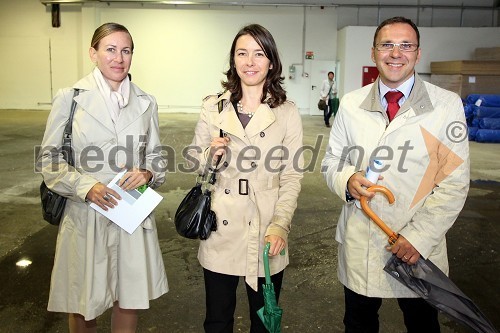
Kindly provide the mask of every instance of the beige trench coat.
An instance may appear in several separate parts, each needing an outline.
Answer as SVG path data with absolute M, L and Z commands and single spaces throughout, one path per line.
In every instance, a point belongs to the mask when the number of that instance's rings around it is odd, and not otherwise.
M 385 197 L 378 193 L 369 205 L 392 230 L 404 236 L 424 258 L 428 258 L 442 270 L 448 274 L 448 265 L 445 234 L 455 221 L 465 202 L 469 186 L 469 150 L 465 118 L 461 100 L 458 95 L 423 81 L 416 74 L 414 86 L 408 100 L 403 104 L 391 123 L 380 103 L 378 81 L 348 94 L 342 99 L 338 114 L 333 124 L 326 153 L 322 163 L 322 168 L 328 187 L 345 201 L 347 181 L 357 170 L 366 170 L 371 156 L 380 157 L 387 168 L 381 174 L 384 178 L 377 183 L 386 186 L 395 194 L 396 202 L 389 206 Z M 417 297 L 414 293 L 383 271 L 383 267 L 392 254 L 384 248 L 388 245 L 386 234 L 352 202 L 345 203 L 338 221 L 335 239 L 339 242 L 338 275 L 341 283 L 357 293 L 372 297 Z
M 140 227 L 131 235 L 91 208 L 85 199 L 88 192 L 98 181 L 107 184 L 119 171 L 119 166 L 124 165 L 144 168 L 153 172 L 153 188 L 163 183 L 165 178 L 165 161 L 160 155 L 159 127 L 156 100 L 131 83 L 129 104 L 122 110 L 115 126 L 91 73 L 72 87 L 82 89 L 76 98 L 77 106 L 74 117 L 72 146 L 75 153 L 75 168 L 71 167 L 57 155 L 51 155 L 51 147 L 60 148 L 64 127 L 67 123 L 74 91 L 68 88 L 59 91 L 53 102 L 42 144 L 42 151 L 38 161 L 45 181 L 48 187 L 68 198 L 63 218 L 59 228 L 48 306 L 49 311 L 76 313 L 82 314 L 87 321 L 96 318 L 118 300 L 121 308 L 144 309 L 149 307 L 149 300 L 157 298 L 168 291 L 168 287 L 153 214 L 146 218 Z
M 303 131 L 300 115 L 294 103 L 288 102 L 272 110 L 267 104 L 262 104 L 244 130 L 230 101 L 230 91 L 219 97 L 209 96 L 204 101 L 192 145 L 197 148 L 190 151 L 190 155 L 200 163 L 198 171 L 202 170 L 206 165 L 210 142 L 213 137 L 218 137 L 221 129 L 230 139 L 227 152 L 220 164 L 213 195 L 212 208 L 217 216 L 218 231 L 212 233 L 208 240 L 201 241 L 198 256 L 201 265 L 208 270 L 225 274 L 246 277 L 246 282 L 257 291 L 257 276 L 264 276 L 262 259 L 265 235 L 277 235 L 287 240 L 301 185 L 303 162 L 303 157 L 301 152 Z M 270 262 L 271 275 L 285 269 L 289 262 L 288 248 L 286 254 L 271 257 Z M 218 107 L 219 100 L 223 100 L 223 109 L 219 114 Z

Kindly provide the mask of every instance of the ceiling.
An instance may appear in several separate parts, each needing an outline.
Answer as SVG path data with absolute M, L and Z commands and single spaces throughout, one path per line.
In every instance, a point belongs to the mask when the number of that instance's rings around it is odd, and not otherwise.
M 351 7 L 408 7 L 463 8 L 491 9 L 500 7 L 500 0 L 377 0 L 379 1 L 371 0 L 190 0 L 183 1 L 181 0 L 168 0 L 164 1 L 158 0 L 41 0 L 42 4 L 62 3 L 106 2 L 104 3 L 121 2 L 123 3 L 128 2 L 153 3 L 187 5 L 205 4 L 222 5 L 285 5 L 308 6 L 328 6 Z

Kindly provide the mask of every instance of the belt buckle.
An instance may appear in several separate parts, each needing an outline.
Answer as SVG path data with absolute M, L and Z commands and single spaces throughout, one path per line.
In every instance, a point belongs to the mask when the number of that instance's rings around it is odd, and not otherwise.
M 247 195 L 249 194 L 248 187 L 248 179 L 239 179 L 239 194 L 242 195 Z M 243 191 L 244 189 L 244 193 Z

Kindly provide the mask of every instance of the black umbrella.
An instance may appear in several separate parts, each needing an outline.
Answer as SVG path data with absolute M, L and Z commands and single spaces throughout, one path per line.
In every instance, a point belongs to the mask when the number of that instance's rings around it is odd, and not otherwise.
M 386 264 L 384 270 L 399 281 L 417 294 L 435 308 L 461 323 L 473 329 L 477 332 L 486 333 L 498 333 L 492 324 L 474 303 L 436 266 L 432 262 L 421 257 L 414 265 L 410 265 L 393 255 Z M 361 197 L 360 202 L 363 210 L 389 237 L 389 244 L 393 245 L 397 239 L 398 235 L 393 232 L 371 209 L 368 205 L 368 197 Z M 372 192 L 380 192 L 386 195 L 390 204 L 394 202 L 394 197 L 391 191 L 384 187 L 376 185 L 367 189 Z

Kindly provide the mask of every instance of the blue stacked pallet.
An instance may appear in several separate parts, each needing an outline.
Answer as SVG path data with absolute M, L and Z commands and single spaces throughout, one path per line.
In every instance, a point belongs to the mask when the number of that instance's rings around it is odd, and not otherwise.
M 486 95 L 475 94 L 467 96 L 464 107 L 469 133 L 469 140 L 474 141 L 488 143 L 500 143 L 500 95 Z

